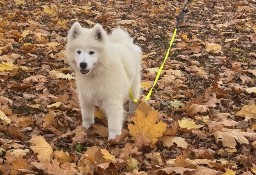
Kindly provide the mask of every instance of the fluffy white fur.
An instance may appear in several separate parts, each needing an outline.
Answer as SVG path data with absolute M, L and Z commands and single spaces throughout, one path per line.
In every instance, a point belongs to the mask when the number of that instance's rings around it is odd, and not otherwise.
M 114 28 L 111 34 L 107 34 L 103 29 L 101 25 L 97 24 L 92 28 L 82 28 L 78 22 L 75 22 L 68 33 L 67 53 L 67 57 L 71 66 L 75 72 L 80 104 L 82 115 L 82 124 L 85 128 L 89 128 L 94 122 L 94 109 L 95 105 L 99 106 L 104 110 L 108 120 L 108 126 L 109 134 L 108 139 L 114 139 L 116 136 L 121 134 L 124 117 L 124 112 L 123 105 L 129 98 L 129 91 L 132 87 L 133 94 L 136 99 L 138 99 L 140 94 L 140 90 L 141 72 L 140 74 L 141 51 L 140 47 L 134 44 L 132 39 L 127 32 L 119 28 Z M 130 112 L 134 112 L 136 106 L 131 99 L 129 102 Z

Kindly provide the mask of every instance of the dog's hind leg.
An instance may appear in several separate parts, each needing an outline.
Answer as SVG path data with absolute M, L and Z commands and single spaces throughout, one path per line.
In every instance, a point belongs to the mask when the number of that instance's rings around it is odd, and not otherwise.
M 142 77 L 138 76 L 134 79 L 131 89 L 132 88 L 133 97 L 137 100 L 139 100 L 140 96 L 140 86 L 141 78 Z M 129 99 L 129 112 L 130 114 L 134 114 L 135 111 L 137 107 L 137 103 L 134 102 L 133 99 Z
M 108 137 L 109 141 L 110 139 L 114 139 L 116 136 L 121 134 L 122 127 L 123 123 L 123 116 L 124 114 L 123 105 L 121 101 L 109 101 L 103 105 L 104 109 L 105 112 L 107 117 L 108 123 L 108 129 L 109 133 Z

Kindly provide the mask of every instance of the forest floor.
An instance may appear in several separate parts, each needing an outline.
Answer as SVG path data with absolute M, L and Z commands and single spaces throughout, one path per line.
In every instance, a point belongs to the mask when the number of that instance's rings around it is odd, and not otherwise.
M 103 1 L 64 0 L 46 1 L 15 0 L 11 1 L 0 0 L 0 166 L 0 174 L 44 174 L 63 175 L 86 174 L 112 174 L 139 175 L 150 174 L 163 175 L 167 174 L 196 175 L 256 175 L 256 22 L 256 4 L 254 0 L 219 0 L 194 0 L 187 5 L 188 12 L 178 28 L 178 32 L 163 72 L 148 102 L 141 102 L 135 116 L 127 116 L 122 135 L 111 141 L 107 141 L 107 123 L 103 113 L 98 108 L 95 112 L 96 122 L 88 131 L 81 127 L 81 117 L 73 72 L 67 63 L 65 49 L 67 32 L 75 21 L 79 21 L 83 27 L 90 27 L 99 22 L 109 33 L 113 27 L 119 26 L 126 29 L 134 39 L 135 43 L 141 47 L 143 52 L 142 65 L 142 98 L 144 99 L 155 78 L 157 71 L 163 60 L 176 23 L 176 17 L 182 9 L 184 1 L 179 0 L 169 1 L 163 0 L 141 1 Z

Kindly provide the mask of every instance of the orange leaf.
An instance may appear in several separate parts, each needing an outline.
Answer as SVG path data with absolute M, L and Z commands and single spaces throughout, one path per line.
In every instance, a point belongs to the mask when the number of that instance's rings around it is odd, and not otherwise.
M 147 145 L 156 143 L 158 137 L 162 136 L 163 133 L 166 129 L 167 125 L 161 121 L 157 123 L 159 113 L 156 111 L 148 108 L 145 103 L 142 102 L 139 106 L 135 113 L 135 115 L 132 119 L 132 120 L 135 124 L 128 124 L 129 133 L 133 138 L 139 147 L 140 146 Z

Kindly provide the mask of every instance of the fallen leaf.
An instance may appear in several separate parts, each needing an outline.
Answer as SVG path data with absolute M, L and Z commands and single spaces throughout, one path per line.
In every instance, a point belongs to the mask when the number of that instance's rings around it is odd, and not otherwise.
M 1 63 L 0 66 L 0 72 L 9 71 L 11 71 L 18 68 L 18 66 L 13 65 L 15 64 L 9 63 Z
M 198 129 L 204 126 L 202 125 L 195 124 L 197 123 L 191 119 L 187 118 L 183 118 L 183 119 L 178 121 L 180 129 L 181 128 L 185 128 L 189 130 L 194 129 Z
M 247 118 L 256 118 L 256 104 L 251 104 L 253 105 L 244 105 L 241 110 L 236 113 L 237 116 L 239 116 Z
M 138 161 L 136 159 L 132 158 L 131 157 L 128 161 L 127 159 L 127 163 L 126 170 L 128 171 L 132 171 L 136 169 L 138 169 Z
M 106 149 L 102 149 L 100 150 L 103 156 L 106 161 L 116 162 L 116 160 L 114 156 L 109 153 Z
M 182 147 L 180 148 L 186 149 L 188 148 L 188 144 L 184 138 L 180 137 L 165 137 L 161 140 L 163 140 L 163 144 L 168 147 L 170 147 L 174 145 L 175 142 L 177 146 L 178 147 Z
M 195 172 L 196 170 L 191 168 L 177 167 L 168 167 L 160 169 L 162 171 L 168 174 L 171 174 L 175 172 L 176 173 L 182 175 L 184 175 L 185 172 L 185 175 L 187 171 L 188 173 L 191 172 Z
M 75 157 L 70 155 L 68 152 L 65 152 L 61 150 L 62 151 L 54 151 L 53 154 L 54 158 L 57 159 L 58 162 L 63 163 L 69 162 L 69 163 L 73 161 Z
M 56 70 L 53 70 L 49 72 L 49 74 L 59 79 L 66 79 L 71 80 L 75 78 L 70 74 L 65 74 L 61 72 Z
M 32 166 L 33 165 L 37 168 L 42 170 L 48 174 L 53 175 L 76 175 L 78 173 L 75 167 L 75 163 L 68 163 L 60 164 L 55 158 L 51 163 L 49 162 L 42 162 L 40 163 L 36 162 L 32 162 Z
M 50 105 L 47 105 L 47 108 L 58 108 L 64 103 L 60 102 L 56 102 Z
M 40 162 L 49 162 L 51 161 L 53 156 L 53 152 L 52 148 L 45 140 L 42 136 L 39 136 L 33 135 L 30 141 L 34 146 L 30 146 L 30 147 L 33 151 L 34 152 L 38 154 L 37 157 Z
M 14 0 L 15 4 L 18 5 L 25 5 L 26 3 L 26 1 L 24 0 Z
M 188 105 L 187 113 L 191 116 L 192 116 L 199 113 L 204 114 L 202 113 L 206 113 L 210 110 L 209 109 L 207 105 L 193 104 L 189 106 Z
M 4 112 L 0 110 L 0 119 L 6 123 L 9 124 L 11 123 L 11 119 L 6 116 Z
M 135 115 L 136 116 L 132 117 L 132 122 L 133 120 L 134 124 L 128 124 L 128 126 L 129 132 L 132 137 L 139 146 L 145 145 L 152 144 L 156 143 L 158 137 L 160 137 L 166 129 L 167 125 L 161 121 L 157 123 L 158 118 L 159 114 L 157 111 L 151 109 L 148 114 L 143 111 L 141 111 L 141 106 L 143 106 L 144 105 L 139 105 L 138 109 L 136 110 Z
M 245 91 L 250 94 L 254 93 L 255 95 L 256 93 L 256 87 L 249 87 L 251 88 L 246 88 Z
M 207 53 L 208 52 L 213 53 L 217 53 L 221 52 L 221 45 L 213 43 L 206 43 L 205 45 Z
M 43 12 L 47 14 L 55 16 L 56 14 L 57 16 L 57 6 L 55 4 L 51 4 L 50 6 L 45 5 L 41 6 L 43 7 Z
M 201 166 L 198 166 L 196 170 L 193 175 L 216 175 L 220 173 L 220 172 L 213 169 Z
M 10 154 L 12 156 L 16 158 L 25 156 L 28 152 L 29 153 L 30 150 L 28 149 L 23 149 L 17 148 L 19 149 L 12 149 L 8 151 Z
M 228 169 L 226 169 L 226 172 L 221 175 L 235 175 L 237 173 L 235 171 Z
M 177 109 L 181 108 L 185 106 L 183 102 L 182 104 L 182 102 L 177 100 L 174 100 L 170 102 L 171 106 L 175 109 Z
M 152 82 L 148 82 L 145 81 L 141 82 L 141 88 L 145 90 L 147 90 L 152 87 Z
M 21 174 L 19 173 L 20 171 L 18 170 L 23 169 L 29 169 L 29 164 L 26 159 L 23 158 L 23 157 L 19 157 L 15 159 L 14 160 L 11 164 L 12 165 L 11 168 L 10 175 Z
M 214 134 L 216 142 L 221 141 L 222 141 L 223 146 L 226 147 L 231 148 L 235 148 L 236 146 L 236 142 L 240 143 L 241 144 L 249 144 L 249 142 L 247 138 L 245 137 L 249 137 L 256 138 L 256 133 L 252 132 L 241 132 L 240 130 L 236 129 L 224 129 L 221 131 L 216 131 Z
M 72 139 L 72 143 L 73 145 L 80 142 L 84 141 L 87 135 L 85 131 L 85 128 L 82 126 L 76 126 L 78 127 L 74 130 L 75 134 L 75 135 Z

